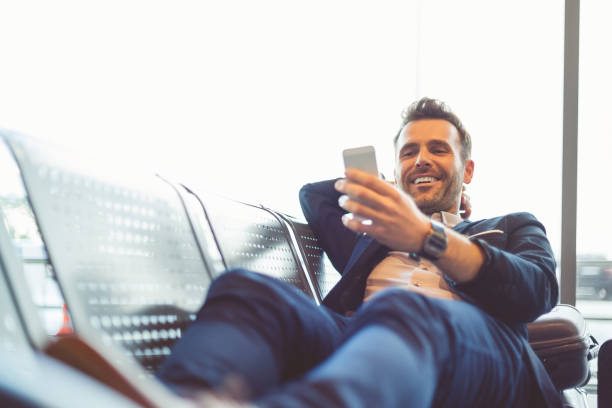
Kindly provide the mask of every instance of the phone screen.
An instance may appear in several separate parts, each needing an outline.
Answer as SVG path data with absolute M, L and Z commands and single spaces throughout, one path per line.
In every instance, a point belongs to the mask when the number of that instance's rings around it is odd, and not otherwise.
M 379 177 L 376 159 L 375 150 L 373 146 L 365 146 L 361 147 L 353 148 L 343 150 L 343 155 L 345 168 L 355 168 Z M 349 216 L 365 225 L 371 225 L 373 221 L 349 214 Z
M 376 159 L 375 150 L 373 146 L 364 146 L 362 147 L 352 148 L 343 150 L 343 155 L 345 168 L 355 168 L 377 176 L 379 175 Z

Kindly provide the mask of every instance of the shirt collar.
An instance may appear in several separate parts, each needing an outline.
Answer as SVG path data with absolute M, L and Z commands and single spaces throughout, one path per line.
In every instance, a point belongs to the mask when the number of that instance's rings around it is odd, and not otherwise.
M 446 226 L 450 228 L 454 228 L 458 224 L 463 221 L 459 215 L 450 213 L 445 211 L 440 212 L 432 213 L 431 218 L 434 220 L 442 223 Z

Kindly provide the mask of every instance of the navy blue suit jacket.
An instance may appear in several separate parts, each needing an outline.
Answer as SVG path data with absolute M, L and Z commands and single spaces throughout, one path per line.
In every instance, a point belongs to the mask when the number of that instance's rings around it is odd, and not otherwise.
M 455 231 L 470 236 L 481 234 L 470 239 L 481 247 L 485 255 L 485 261 L 476 278 L 469 282 L 458 284 L 445 277 L 451 286 L 467 299 L 498 320 L 506 324 L 527 341 L 526 324 L 552 309 L 558 302 L 558 286 L 555 273 L 556 263 L 543 226 L 533 215 L 526 213 L 514 213 L 499 217 L 474 222 L 464 221 L 454 227 Z M 335 179 L 306 185 L 300 191 L 300 201 L 305 216 L 335 268 L 342 274 L 342 278 L 324 299 L 324 304 L 339 313 L 344 314 L 359 307 L 363 300 L 367 278 L 373 269 L 387 254 L 390 249 L 370 237 L 350 231 L 341 223 L 341 216 L 346 212 L 339 207 L 337 201 L 340 195 L 334 188 Z M 546 406 L 557 406 L 558 398 L 543 367 L 527 344 L 528 356 L 516 356 L 529 360 Z M 500 229 L 502 233 L 486 232 Z

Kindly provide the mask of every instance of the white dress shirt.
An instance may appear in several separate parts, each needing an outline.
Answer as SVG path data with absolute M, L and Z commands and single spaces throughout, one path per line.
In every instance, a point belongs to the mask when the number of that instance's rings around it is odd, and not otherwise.
M 390 251 L 387 256 L 373 269 L 367 280 L 364 301 L 371 299 L 375 294 L 386 288 L 393 287 L 419 292 L 427 296 L 458 300 L 463 300 L 457 292 L 453 291 L 445 280 L 441 271 L 430 261 L 422 257 L 416 256 L 406 252 L 396 251 Z M 433 213 L 431 218 L 442 223 L 450 229 L 463 220 L 457 215 L 445 212 Z

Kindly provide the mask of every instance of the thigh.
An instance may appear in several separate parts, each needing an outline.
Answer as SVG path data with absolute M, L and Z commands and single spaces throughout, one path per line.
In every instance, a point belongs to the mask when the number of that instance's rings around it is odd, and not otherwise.
M 471 407 L 512 407 L 527 406 L 532 384 L 531 370 L 527 360 L 525 348 L 529 346 L 526 341 L 503 323 L 498 321 L 471 304 L 459 302 L 446 308 L 449 338 L 445 342 L 449 349 L 448 362 L 440 372 L 434 406 L 445 407 L 456 407 L 460 406 Z
M 530 370 L 524 360 L 526 342 L 504 324 L 493 318 L 474 305 L 465 302 L 427 297 L 416 293 L 398 289 L 384 291 L 361 307 L 346 332 L 348 338 L 369 325 L 382 325 L 392 329 L 420 356 L 419 364 L 434 368 L 433 375 L 428 379 L 436 382 L 433 405 L 442 407 L 519 406 L 529 391 Z

